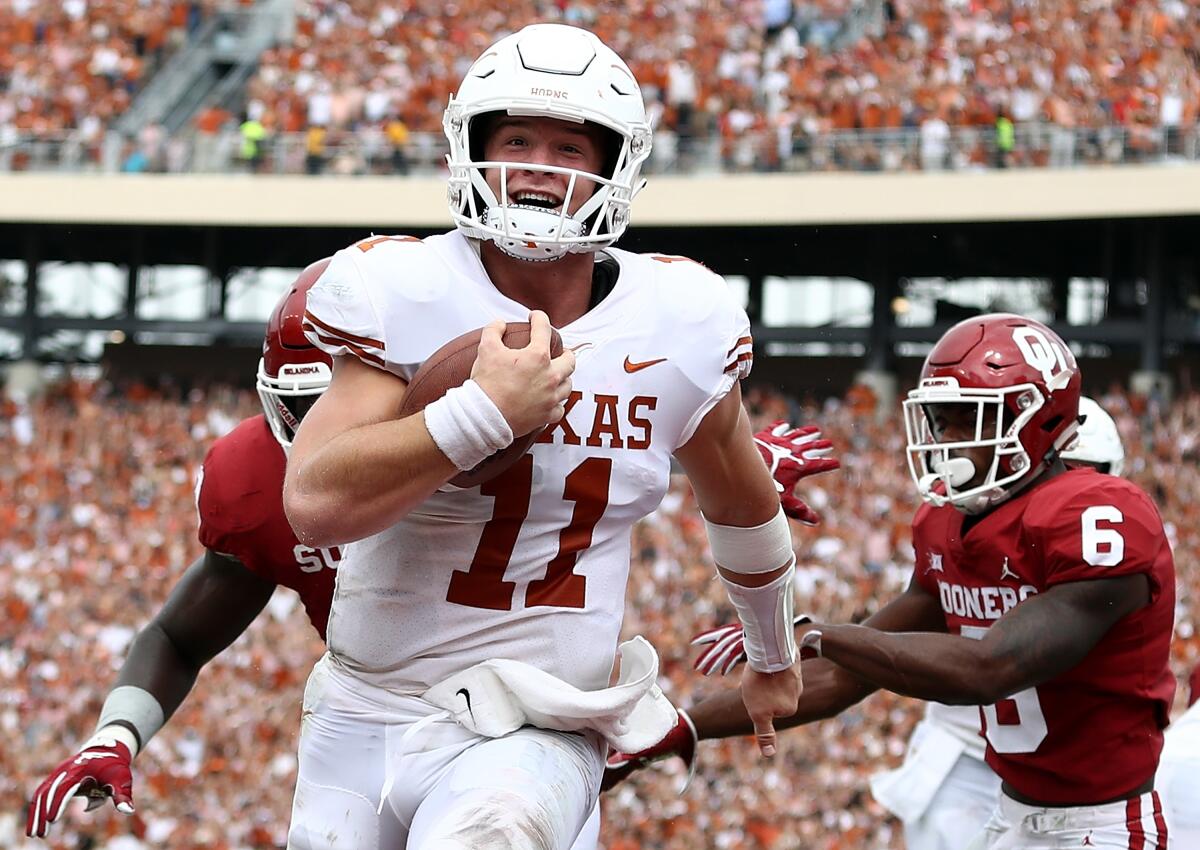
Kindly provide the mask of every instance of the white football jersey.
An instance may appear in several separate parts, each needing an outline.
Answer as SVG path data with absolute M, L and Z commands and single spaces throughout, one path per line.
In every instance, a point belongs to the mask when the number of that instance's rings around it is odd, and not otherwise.
M 752 351 L 748 319 L 719 276 L 686 258 L 635 254 L 610 248 L 606 253 L 621 267 L 615 286 L 601 303 L 560 331 L 565 345 L 578 351 L 578 362 L 564 420 L 546 429 L 529 454 L 497 478 L 473 489 L 443 488 L 393 527 L 344 548 L 330 619 L 327 645 L 342 663 L 388 689 L 417 694 L 452 674 L 492 658 L 522 660 L 585 690 L 608 686 L 623 614 L 632 525 L 657 507 L 667 489 L 672 453 L 690 438 L 703 416 L 750 370 Z M 312 342 L 333 355 L 352 355 L 408 381 L 431 354 L 451 339 L 494 320 L 527 321 L 529 309 L 499 292 L 490 282 L 474 245 L 456 231 L 431 238 L 374 237 L 339 252 L 308 296 L 306 330 Z
M 984 760 L 986 745 L 981 733 L 981 722 L 980 709 L 976 706 L 946 705 L 929 701 L 926 707 L 926 720 L 936 724 L 952 734 L 966 745 L 966 754 L 980 761 Z
M 1200 783 L 1197 779 L 1200 774 L 1200 702 L 1196 702 L 1186 712 L 1167 727 L 1155 784 L 1161 793 L 1169 828 L 1172 847 L 1187 848 L 1200 847 Z

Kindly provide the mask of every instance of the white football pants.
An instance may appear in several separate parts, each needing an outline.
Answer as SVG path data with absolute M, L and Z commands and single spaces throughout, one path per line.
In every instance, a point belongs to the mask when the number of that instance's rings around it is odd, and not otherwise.
M 597 735 L 581 735 L 525 727 L 503 738 L 490 739 L 475 735 L 447 719 L 425 720 L 439 710 L 418 698 L 390 693 L 354 677 L 326 656 L 314 668 L 305 691 L 299 750 L 299 768 L 287 850 L 594 850 L 599 831 L 598 796 L 607 744 Z
M 1200 848 L 1200 701 L 1166 729 L 1164 746 L 1156 778 L 1156 788 L 1160 791 L 1173 844 L 1180 848 Z
M 1000 791 L 1000 780 L 987 764 L 963 753 L 938 787 L 925 811 L 920 817 L 904 823 L 905 847 L 909 850 L 962 850 L 966 843 L 981 832 L 996 807 Z
M 972 849 L 989 850 L 1074 850 L 1093 847 L 1105 850 L 1170 850 L 1181 846 L 1168 839 L 1167 827 L 1158 793 L 1153 791 L 1128 800 L 1097 806 L 1062 808 L 1040 808 L 1019 803 L 1002 794 L 998 805 L 987 825 L 980 841 L 972 844 Z
M 954 733 L 935 720 L 927 719 L 916 727 L 910 741 L 904 763 L 897 769 L 871 777 L 872 791 L 878 802 L 902 820 L 906 850 L 961 850 L 972 839 L 981 833 L 997 804 L 1000 792 L 1000 780 L 986 763 L 968 753 L 968 748 Z

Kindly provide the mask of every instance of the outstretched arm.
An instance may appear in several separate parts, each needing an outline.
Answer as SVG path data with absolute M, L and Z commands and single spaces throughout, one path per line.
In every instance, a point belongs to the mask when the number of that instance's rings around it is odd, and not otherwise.
M 602 788 L 609 790 L 635 772 L 660 759 L 679 755 L 691 769 L 698 740 L 747 735 L 756 730 L 738 689 L 731 689 L 706 699 L 686 710 L 680 710 L 677 725 L 660 743 L 638 753 L 614 753 L 609 756 Z M 826 659 L 816 658 L 801 663 L 804 686 L 796 711 L 789 716 L 776 719 L 776 727 L 783 729 L 834 716 L 874 692 L 876 687 Z M 906 591 L 865 621 L 875 628 L 894 631 L 943 628 L 944 619 L 937 600 L 931 596 L 914 580 Z
M 170 718 L 191 690 L 201 669 L 240 636 L 266 605 L 277 586 L 252 572 L 235 559 L 208 550 L 189 567 L 174 588 L 161 609 L 133 641 L 129 654 L 118 676 L 117 686 L 136 686 L 152 694 L 162 707 L 164 721 Z
M 878 687 L 825 658 L 806 660 L 801 665 L 804 687 L 796 712 L 776 723 L 781 730 L 835 716 L 874 692 Z M 945 622 L 938 601 L 922 588 L 914 579 L 903 593 L 865 620 L 863 625 L 885 632 L 902 632 L 945 629 Z M 736 690 L 729 690 L 706 699 L 688 709 L 700 740 L 750 734 L 754 731 Z M 804 625 L 798 631 L 798 635 L 808 630 L 810 626 Z
M 1078 664 L 1118 620 L 1150 602 L 1150 587 L 1145 575 L 1138 574 L 1109 579 L 1094 579 L 1061 584 L 1029 598 L 1005 614 L 979 640 L 943 634 L 889 634 L 867 626 L 803 626 L 804 631 L 820 629 L 823 657 L 879 687 L 909 696 L 949 704 L 988 705 L 1058 676 Z
M 237 638 L 265 606 L 275 587 L 233 559 L 208 551 L 189 567 L 153 620 L 136 636 L 116 684 L 106 700 L 96 733 L 79 751 L 55 767 L 35 791 L 29 807 L 26 834 L 43 838 L 76 793 L 89 796 L 89 810 L 110 796 L 120 812 L 133 813 L 131 762 L 158 728 L 169 719 L 192 688 L 202 667 Z

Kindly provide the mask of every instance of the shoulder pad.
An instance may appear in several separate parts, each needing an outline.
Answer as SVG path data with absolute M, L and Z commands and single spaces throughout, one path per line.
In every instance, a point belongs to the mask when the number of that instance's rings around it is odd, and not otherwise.
M 197 507 L 200 518 L 202 537 L 214 538 L 232 534 L 242 534 L 264 525 L 282 513 L 282 491 L 285 468 L 285 457 L 282 449 L 272 435 L 263 415 L 259 415 L 243 421 L 234 430 L 217 440 L 206 455 L 203 467 L 203 478 L 197 493 Z

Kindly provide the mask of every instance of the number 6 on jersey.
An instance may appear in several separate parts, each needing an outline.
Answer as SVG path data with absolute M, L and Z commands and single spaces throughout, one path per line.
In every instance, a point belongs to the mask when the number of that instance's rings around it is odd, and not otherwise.
M 1088 507 L 1082 514 L 1082 555 L 1086 563 L 1093 566 L 1115 566 L 1121 563 L 1124 557 L 1125 541 L 1119 531 L 1110 527 L 1100 527 L 1098 523 L 1103 522 L 1117 524 L 1124 523 L 1124 516 L 1115 506 L 1109 505 Z

